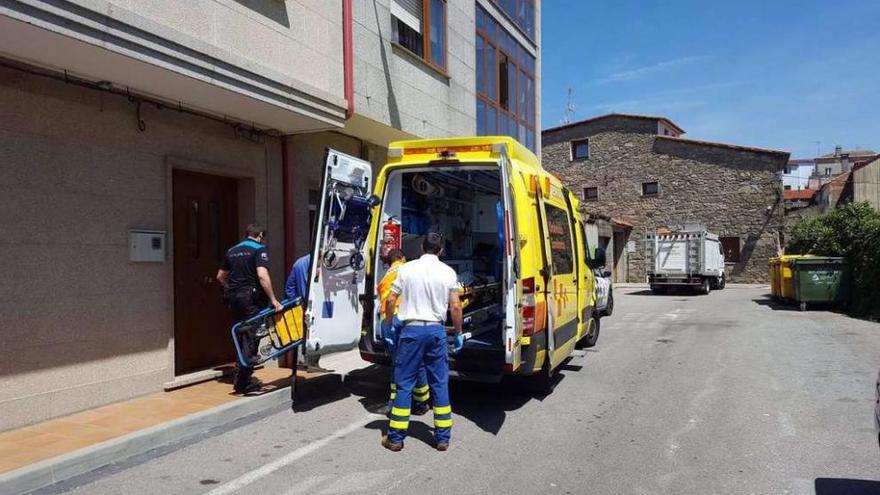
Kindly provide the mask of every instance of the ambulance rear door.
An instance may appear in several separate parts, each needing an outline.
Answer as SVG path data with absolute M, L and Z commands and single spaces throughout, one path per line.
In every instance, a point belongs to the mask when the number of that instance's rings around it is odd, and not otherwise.
M 514 198 L 512 163 L 506 152 L 502 152 L 500 163 L 502 176 L 502 190 L 505 209 L 504 224 L 505 263 L 503 284 L 505 313 L 507 316 L 504 320 L 503 334 L 505 350 L 505 366 L 508 372 L 512 372 L 520 368 L 522 356 L 521 350 L 522 324 L 517 306 L 519 299 L 519 292 L 518 283 L 520 275 L 520 246 Z
M 372 195 L 372 166 L 366 161 L 328 148 L 326 154 L 319 209 L 316 221 L 305 314 L 307 337 L 305 351 L 307 355 L 320 355 L 356 348 L 360 337 L 363 309 L 360 297 L 365 291 L 365 253 L 369 228 L 378 199 Z

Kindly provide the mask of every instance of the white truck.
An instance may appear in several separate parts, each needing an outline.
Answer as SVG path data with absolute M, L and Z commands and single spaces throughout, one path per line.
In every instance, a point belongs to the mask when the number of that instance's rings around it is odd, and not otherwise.
M 670 287 L 678 286 L 695 288 L 706 295 L 713 289 L 718 290 L 723 289 L 726 283 L 724 257 L 719 237 L 703 229 L 661 229 L 656 233 L 646 235 L 646 259 L 648 282 L 654 294 L 663 293 Z

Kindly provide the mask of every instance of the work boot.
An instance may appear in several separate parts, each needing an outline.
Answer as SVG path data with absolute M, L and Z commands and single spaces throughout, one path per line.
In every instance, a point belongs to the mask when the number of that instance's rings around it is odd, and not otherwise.
M 425 415 L 430 409 L 427 403 L 416 403 L 412 410 L 411 415 L 420 416 Z
M 381 445 L 387 449 L 393 452 L 398 452 L 402 450 L 404 446 L 402 443 L 393 443 L 389 440 L 387 436 L 383 436 L 382 439 Z
M 240 395 L 246 395 L 261 390 L 263 386 L 263 382 L 257 378 L 251 378 L 250 382 L 242 389 L 234 389 L 234 393 Z
M 436 444 L 436 449 L 439 451 L 443 452 L 448 450 L 450 444 L 441 442 Z

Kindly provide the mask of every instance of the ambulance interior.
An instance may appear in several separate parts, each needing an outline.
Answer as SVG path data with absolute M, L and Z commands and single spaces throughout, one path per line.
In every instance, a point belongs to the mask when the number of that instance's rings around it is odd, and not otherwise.
M 401 230 L 400 246 L 409 261 L 421 256 L 421 244 L 426 233 L 433 231 L 443 233 L 446 247 L 440 259 L 456 271 L 461 287 L 459 292 L 464 308 L 464 332 L 470 333 L 464 351 L 491 350 L 503 349 L 502 324 L 504 319 L 502 282 L 504 264 L 506 260 L 503 238 L 504 230 L 504 212 L 500 174 L 498 166 L 433 168 L 390 172 L 388 179 L 382 209 L 377 253 L 383 253 L 383 228 L 389 220 L 399 222 Z M 385 266 L 377 263 L 377 282 L 385 274 Z

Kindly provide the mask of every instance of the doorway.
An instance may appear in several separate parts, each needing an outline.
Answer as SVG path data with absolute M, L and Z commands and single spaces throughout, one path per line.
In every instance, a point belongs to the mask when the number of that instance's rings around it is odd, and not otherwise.
M 173 202 L 174 308 L 175 376 L 232 362 L 236 358 L 230 335 L 232 319 L 229 309 L 222 302 L 222 288 L 215 276 L 225 256 L 226 250 L 238 240 L 238 189 L 236 179 L 174 169 L 172 174 Z
M 613 260 L 612 279 L 613 283 L 623 283 L 628 282 L 627 264 L 625 259 L 628 239 L 628 232 L 615 230 L 613 233 Z

